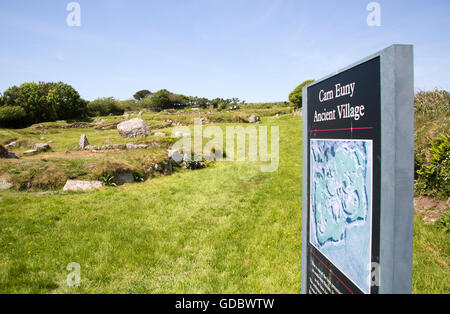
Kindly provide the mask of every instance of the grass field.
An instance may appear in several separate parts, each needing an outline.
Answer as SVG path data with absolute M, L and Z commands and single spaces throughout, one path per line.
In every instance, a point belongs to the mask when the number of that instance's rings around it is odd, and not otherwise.
M 202 170 L 177 172 L 172 175 L 155 178 L 139 184 L 131 184 L 82 194 L 57 191 L 1 191 L 0 197 L 0 293 L 300 293 L 301 231 L 301 119 L 290 115 L 263 118 L 264 124 L 280 126 L 280 167 L 275 173 L 262 173 L 258 164 L 247 162 L 221 162 Z M 426 224 L 416 216 L 414 238 L 413 293 L 450 293 L 450 236 L 435 224 Z M 72 288 L 67 286 L 66 278 L 69 273 L 66 267 L 71 261 L 81 265 L 81 286 Z

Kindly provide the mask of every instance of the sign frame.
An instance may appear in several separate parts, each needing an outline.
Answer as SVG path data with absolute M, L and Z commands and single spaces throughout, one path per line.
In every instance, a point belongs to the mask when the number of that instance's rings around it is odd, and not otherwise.
M 414 208 L 413 204 L 414 192 L 414 82 L 413 45 L 393 45 L 308 85 L 303 88 L 303 139 L 302 214 L 302 272 L 301 277 L 303 294 L 307 293 L 309 254 L 308 250 L 309 244 L 309 201 L 310 195 L 309 186 L 310 176 L 308 158 L 309 154 L 308 105 L 308 89 L 327 80 L 379 57 L 380 71 L 380 166 L 379 209 L 379 235 L 375 234 L 379 241 L 379 263 L 374 276 L 377 276 L 377 289 L 371 289 L 372 293 L 388 294 L 393 293 L 411 293 L 412 285 L 413 226 Z

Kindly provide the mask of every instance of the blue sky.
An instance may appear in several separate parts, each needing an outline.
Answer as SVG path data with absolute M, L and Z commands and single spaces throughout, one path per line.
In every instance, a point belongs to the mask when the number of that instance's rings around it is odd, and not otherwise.
M 238 97 L 249 102 L 287 100 L 289 92 L 306 79 L 318 79 L 395 43 L 415 45 L 415 87 L 422 89 L 440 88 L 450 90 L 450 0 L 414 1 L 397 0 L 377 1 L 381 6 L 381 27 L 369 27 L 366 22 L 368 1 L 358 0 L 333 1 L 269 0 L 166 0 L 162 1 L 126 0 L 78 0 L 81 7 L 81 27 L 69 27 L 66 23 L 68 0 L 1 0 L 0 8 L 0 91 L 27 81 L 63 81 L 70 84 L 79 91 L 82 97 L 90 100 L 100 97 L 114 96 L 118 99 L 127 99 L 140 89 L 155 91 L 164 88 L 177 93 L 211 98 L 220 97 Z

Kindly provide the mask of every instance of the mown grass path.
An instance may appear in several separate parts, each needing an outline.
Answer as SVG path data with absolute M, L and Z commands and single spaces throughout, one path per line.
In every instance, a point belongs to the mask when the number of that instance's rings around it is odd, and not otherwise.
M 258 164 L 246 162 L 224 162 L 213 167 L 198 171 L 184 171 L 138 184 L 134 184 L 87 193 L 52 192 L 48 193 L 4 191 L 0 193 L 0 292 L 5 293 L 273 293 L 300 293 L 301 231 L 301 119 L 289 116 L 264 119 L 265 124 L 279 125 L 280 129 L 280 167 L 276 173 L 262 173 Z M 414 267 L 414 292 L 449 292 L 448 277 L 448 236 L 417 220 Z M 66 267 L 71 261 L 81 265 L 81 287 L 73 288 L 67 287 L 66 278 L 69 273 Z

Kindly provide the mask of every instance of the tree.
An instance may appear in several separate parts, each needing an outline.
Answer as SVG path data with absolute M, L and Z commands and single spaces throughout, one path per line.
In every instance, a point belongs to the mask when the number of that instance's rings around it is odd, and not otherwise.
M 172 104 L 169 97 L 171 93 L 168 91 L 164 89 L 161 90 L 142 100 L 142 104 L 149 109 L 155 111 L 160 111 L 162 110 L 171 108 Z
M 82 100 L 78 92 L 71 86 L 61 82 L 55 83 L 49 83 L 50 87 L 48 91 L 47 98 L 48 103 L 52 105 L 53 109 L 56 113 L 56 117 L 61 120 L 78 118 L 82 117 L 86 115 L 87 107 L 86 102 Z
M 56 112 L 53 106 L 47 100 L 47 96 L 48 92 L 51 87 L 51 83 L 47 84 L 42 82 L 37 83 L 33 82 L 23 84 L 19 87 L 20 99 L 21 103 L 18 104 L 26 111 L 27 115 L 26 119 L 28 123 L 35 123 L 47 121 L 54 121 L 58 119 Z
M 142 101 L 141 100 L 148 97 L 152 95 L 152 93 L 148 90 L 141 90 L 137 92 L 132 96 L 138 101 Z
M 208 99 L 206 98 L 197 98 L 197 106 L 201 107 L 202 108 L 206 108 L 208 107 L 210 103 Z
M 174 108 L 182 106 L 186 106 L 188 102 L 188 98 L 186 96 L 179 94 L 177 94 L 169 93 L 169 99 L 171 103 L 171 107 Z
M 90 102 L 87 106 L 87 111 L 90 117 L 91 116 L 106 116 L 110 114 L 117 115 L 121 115 L 125 112 L 124 111 L 119 105 L 117 99 L 116 101 L 113 97 L 110 97 L 106 98 L 99 98 L 95 100 Z
M 60 119 L 82 118 L 86 110 L 86 102 L 81 98 L 77 91 L 70 86 L 61 82 L 56 83 L 34 82 L 29 82 L 18 86 L 13 86 L 7 89 L 3 95 L 2 106 L 15 107 L 21 107 L 26 114 L 21 120 L 21 125 L 27 125 L 47 121 L 54 121 Z M 19 112 L 17 109 L 13 109 L 15 113 Z M 16 117 L 22 116 L 21 112 Z M 9 112 L 14 112 L 9 109 Z
M 289 100 L 292 104 L 293 103 L 296 108 L 301 108 L 302 106 L 302 88 L 314 82 L 314 80 L 307 80 L 302 83 L 293 91 L 289 94 Z
M 18 106 L 0 106 L 0 126 L 5 127 L 20 127 L 24 126 L 24 125 L 23 121 L 26 115 L 25 111 L 22 107 Z

